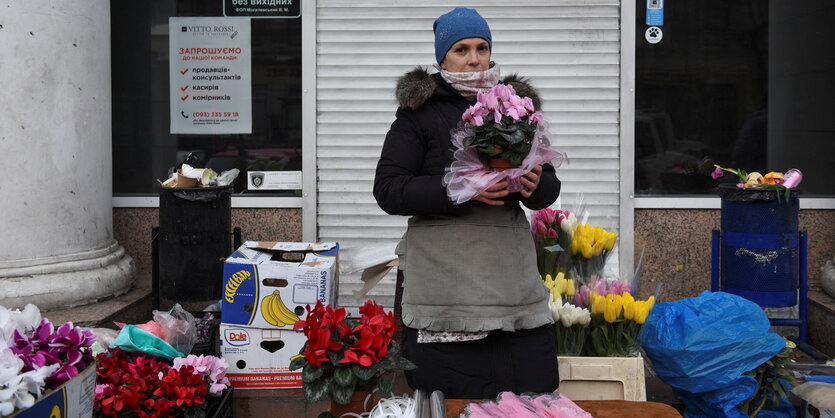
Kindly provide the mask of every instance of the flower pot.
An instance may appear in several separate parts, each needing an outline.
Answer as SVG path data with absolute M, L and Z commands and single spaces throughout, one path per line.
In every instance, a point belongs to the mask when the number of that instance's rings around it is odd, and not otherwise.
M 495 171 L 502 171 L 518 167 L 518 165 L 511 164 L 510 160 L 502 158 L 491 158 L 487 160 L 487 165 Z
M 355 391 L 352 396 L 348 404 L 344 405 L 338 403 L 331 398 L 331 404 L 329 410 L 329 412 L 337 417 L 339 417 L 347 413 L 352 413 L 359 414 L 366 412 L 365 407 L 366 399 L 370 393 L 367 391 Z M 373 407 L 380 398 L 376 396 L 372 396 L 368 401 L 369 410 Z

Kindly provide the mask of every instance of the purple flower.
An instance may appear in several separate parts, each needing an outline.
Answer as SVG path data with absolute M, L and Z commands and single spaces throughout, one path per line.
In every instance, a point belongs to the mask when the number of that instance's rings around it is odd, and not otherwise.
M 590 290 L 588 286 L 582 285 L 576 293 L 574 297 L 574 302 L 575 306 L 581 307 L 585 307 L 587 305 L 590 298 Z
M 95 337 L 91 331 L 85 330 L 74 326 L 70 321 L 60 327 L 56 331 L 49 339 L 49 351 L 54 354 L 60 354 L 72 352 L 80 352 L 81 349 L 90 347 L 95 341 Z
M 718 167 L 716 167 L 714 171 L 710 174 L 714 181 L 720 178 L 723 177 L 724 173 L 722 169 Z
M 53 388 L 57 387 L 75 377 L 78 376 L 79 372 L 75 366 L 67 365 L 62 365 L 46 379 L 47 385 L 48 387 Z

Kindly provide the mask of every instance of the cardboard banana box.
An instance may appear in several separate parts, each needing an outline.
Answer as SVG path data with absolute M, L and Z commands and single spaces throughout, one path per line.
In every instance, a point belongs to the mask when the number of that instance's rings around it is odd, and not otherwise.
M 339 243 L 293 243 L 248 241 L 226 259 L 224 265 L 221 322 L 259 328 L 292 329 L 295 322 L 305 318 L 307 313 L 306 307 L 320 301 L 324 304 L 336 304 Z
M 302 387 L 301 370 L 289 371 L 290 358 L 297 355 L 307 340 L 303 333 L 286 330 L 253 328 L 236 325 L 220 324 L 221 339 L 220 344 L 221 354 L 228 364 L 227 375 L 232 386 L 239 389 L 298 388 Z

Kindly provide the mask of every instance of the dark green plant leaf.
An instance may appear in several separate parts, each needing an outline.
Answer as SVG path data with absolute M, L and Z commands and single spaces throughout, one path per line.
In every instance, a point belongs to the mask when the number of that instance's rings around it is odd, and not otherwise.
M 292 371 L 300 369 L 306 365 L 308 364 L 305 358 L 302 356 L 291 360 L 289 367 L 289 370 Z
M 341 386 L 337 385 L 334 380 L 330 386 L 330 392 L 333 400 L 339 404 L 344 405 L 349 403 L 354 392 L 355 385 Z
M 514 137 L 514 135 L 507 133 L 501 132 L 499 133 L 501 137 L 510 143 L 514 143 L 515 142 Z
M 344 353 L 341 351 L 328 351 L 328 354 L 330 362 L 336 367 L 339 363 L 344 357 Z
M 302 379 L 304 383 L 310 383 L 314 381 L 323 375 L 324 371 L 324 366 L 313 366 L 308 364 L 304 366 L 302 373 Z
M 396 356 L 400 351 L 400 346 L 396 341 L 392 340 L 390 344 L 387 352 L 387 356 Z
M 396 368 L 399 370 L 413 370 L 417 368 L 417 366 L 412 362 L 404 357 L 398 357 L 397 359 L 397 363 Z
M 326 378 L 314 381 L 308 384 L 303 384 L 303 391 L 306 398 L 308 402 L 317 402 L 324 399 L 328 394 L 331 378 Z
M 526 138 L 526 136 L 524 132 L 516 130 L 513 134 L 513 141 L 508 141 L 515 144 L 518 143 L 524 143 Z
M 390 395 L 393 387 L 393 379 L 379 379 L 378 383 L 378 387 L 381 395 L 386 396 Z
M 335 383 L 340 386 L 348 386 L 354 384 L 356 378 L 350 367 L 340 367 L 336 368 L 333 375 Z
M 510 134 L 518 131 L 518 130 L 517 126 L 513 124 L 509 125 L 503 125 L 495 124 L 496 130 L 497 132 Z
M 338 418 L 329 411 L 324 411 L 317 416 L 317 418 Z
M 385 370 L 392 370 L 396 366 L 396 362 L 394 357 L 392 356 L 387 356 L 381 360 L 378 364 L 380 369 Z
M 359 380 L 365 381 L 370 379 L 376 374 L 377 370 L 372 367 L 365 367 L 358 364 L 354 364 L 351 369 L 354 374 L 356 375 Z

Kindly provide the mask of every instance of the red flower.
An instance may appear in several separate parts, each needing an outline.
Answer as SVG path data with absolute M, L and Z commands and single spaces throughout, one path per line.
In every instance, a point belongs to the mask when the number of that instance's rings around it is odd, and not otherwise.
M 165 417 L 179 414 L 184 409 L 205 407 L 210 385 L 206 377 L 194 373 L 193 366 L 184 365 L 178 370 L 157 359 L 140 356 L 132 356 L 117 348 L 107 353 L 103 353 L 98 356 L 97 381 L 95 400 L 95 408 L 96 416 L 112 416 Z
M 352 335 L 357 339 L 353 347 L 346 349 L 344 358 L 339 363 L 358 363 L 366 367 L 382 360 L 387 353 L 397 327 L 393 313 L 386 314 L 383 307 L 369 299 L 359 310 L 361 314 L 360 324 L 352 330 Z

